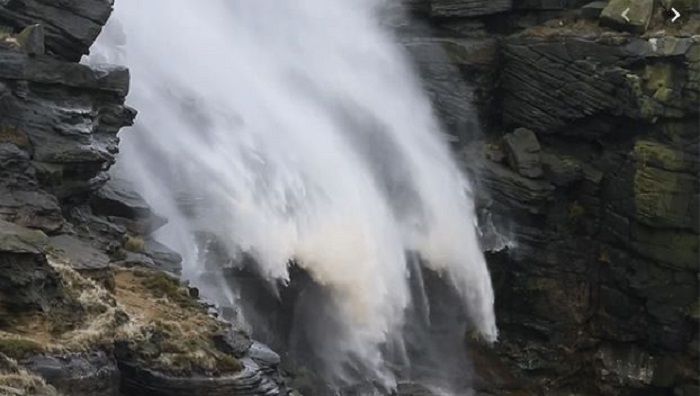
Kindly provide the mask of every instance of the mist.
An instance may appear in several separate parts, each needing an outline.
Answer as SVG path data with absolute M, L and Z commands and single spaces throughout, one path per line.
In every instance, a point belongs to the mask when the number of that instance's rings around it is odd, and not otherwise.
M 252 256 L 256 271 L 273 286 L 290 281 L 290 260 L 299 265 L 324 291 L 315 302 L 327 322 L 312 323 L 316 331 L 326 323 L 333 336 L 319 337 L 313 347 L 331 382 L 348 383 L 358 373 L 389 388 L 396 386 L 395 373 L 388 367 L 383 349 L 388 344 L 401 345 L 402 330 L 415 302 L 411 288 L 412 254 L 419 254 L 421 265 L 441 276 L 455 291 L 473 326 L 488 342 L 497 338 L 491 281 L 479 244 L 470 184 L 454 161 L 432 109 L 406 53 L 380 17 L 384 2 L 376 0 L 234 0 L 120 0 L 89 61 L 125 64 L 132 70 L 132 89 L 127 102 L 140 111 L 135 128 L 123 132 L 118 172 L 134 182 L 154 210 L 170 220 L 158 237 L 184 256 L 184 275 L 218 303 L 236 305 L 237 290 L 221 276 L 218 283 L 197 283 L 206 269 L 201 260 L 201 234 L 217 239 L 230 257 Z

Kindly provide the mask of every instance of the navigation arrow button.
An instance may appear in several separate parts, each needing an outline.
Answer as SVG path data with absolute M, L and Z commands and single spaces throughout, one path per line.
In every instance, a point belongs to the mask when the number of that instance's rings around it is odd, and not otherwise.
M 681 16 L 680 12 L 675 8 L 673 8 L 671 9 L 674 14 L 672 21 L 674 24 Z
M 629 24 L 630 20 L 627 16 L 630 10 L 629 6 L 628 8 L 627 8 L 623 11 L 621 15 L 623 19 L 625 19 Z

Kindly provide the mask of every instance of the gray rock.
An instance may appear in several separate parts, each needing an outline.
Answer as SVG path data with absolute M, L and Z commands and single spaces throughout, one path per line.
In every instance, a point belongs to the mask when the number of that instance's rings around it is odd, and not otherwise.
M 174 377 L 161 373 L 124 361 L 119 361 L 119 367 L 122 374 L 122 392 L 135 396 L 227 396 L 231 395 L 250 396 L 275 396 L 283 394 L 278 385 L 263 373 L 257 365 L 249 359 L 242 360 L 245 366 L 241 372 L 233 375 L 214 378 L 201 376 L 181 377 Z
M 152 212 L 150 208 L 143 198 L 133 190 L 129 182 L 120 178 L 113 177 L 95 193 L 91 199 L 91 206 L 95 214 L 109 216 L 116 216 L 131 219 L 140 219 L 152 217 Z
M 268 346 L 258 342 L 253 342 L 248 351 L 248 356 L 252 359 L 262 367 L 271 368 L 275 368 L 280 365 L 281 360 L 280 356 L 275 352 L 271 350 Z
M 490 163 L 482 169 L 481 174 L 484 184 L 489 190 L 495 199 L 503 203 L 506 207 L 522 209 L 530 213 L 541 213 L 544 209 L 546 204 L 553 198 L 554 186 L 548 182 L 524 177 L 500 164 Z
M 519 128 L 512 133 L 505 135 L 503 139 L 503 143 L 507 156 L 509 166 L 523 176 L 531 178 L 538 178 L 542 176 L 543 172 L 541 164 L 541 147 L 534 132 L 524 128 Z
M 251 339 L 249 335 L 241 331 L 234 329 L 232 329 L 225 334 L 215 337 L 214 341 L 218 349 L 226 353 L 236 356 L 237 358 L 241 358 L 249 354 L 251 347 L 258 343 Z
M 61 284 L 58 275 L 49 265 L 43 253 L 48 238 L 42 232 L 28 229 L 8 222 L 0 221 L 0 275 L 0 324 L 6 322 L 8 318 L 8 313 L 17 312 L 29 313 L 35 311 L 49 312 L 52 307 L 60 302 L 62 294 Z
M 654 11 L 654 0 L 611 0 L 602 12 L 600 18 L 601 24 L 615 28 L 636 33 L 642 33 L 646 31 Z M 628 10 L 626 14 L 627 19 L 623 18 L 623 13 Z
M 93 247 L 88 243 L 74 237 L 67 235 L 60 235 L 50 238 L 49 245 L 52 249 L 58 250 L 62 252 L 62 256 L 68 259 L 73 268 L 79 270 L 98 270 L 105 269 L 109 266 L 110 260 L 106 254 L 99 250 Z
M 26 156 L 24 172 L 13 171 L 13 178 L 20 179 L 11 190 L 15 196 L 21 192 L 33 195 L 27 202 L 37 202 L 37 208 L 23 204 L 20 196 L 5 205 L 0 201 L 0 215 L 4 209 L 14 213 L 14 218 L 9 214 L 3 217 L 16 222 L 15 218 L 42 219 L 51 213 L 54 218 L 52 224 L 38 224 L 42 228 L 53 232 L 60 228 L 62 217 L 49 210 L 50 198 L 45 197 L 47 191 L 62 200 L 84 195 L 98 188 L 108 180 L 105 171 L 114 161 L 118 142 L 116 134 L 121 127 L 131 124 L 135 115 L 134 111 L 123 105 L 124 97 L 128 91 L 128 71 L 122 68 L 106 67 L 91 67 L 57 61 L 47 57 L 31 57 L 24 53 L 0 50 L 0 82 L 5 81 L 1 87 L 9 94 L 0 95 L 0 144 L 6 142 L 14 144 Z M 9 181 L 0 180 L 0 188 Z M 23 224 L 36 226 L 24 220 Z M 29 213 L 21 212 L 24 206 Z M 28 164 L 35 165 L 33 171 Z
M 156 267 L 164 271 L 179 274 L 182 270 L 182 256 L 168 247 L 152 239 L 147 239 L 145 245 L 144 253 L 154 261 Z
M 83 354 L 72 354 L 60 356 L 39 355 L 22 362 L 27 369 L 38 374 L 49 384 L 53 386 L 60 392 L 74 396 L 94 396 L 98 395 L 111 396 L 119 396 L 120 377 L 115 360 L 101 351 Z
M 28 227 L 40 229 L 47 232 L 55 232 L 63 226 L 64 220 L 58 201 L 55 197 L 42 189 L 35 177 L 29 155 L 24 149 L 23 141 L 28 141 L 26 136 L 10 129 L 0 130 L 0 218 L 9 221 Z
M 431 8 L 431 14 L 436 17 L 466 17 L 493 14 L 506 11 L 511 9 L 513 5 L 512 0 L 430 0 Z
M 46 30 L 46 45 L 48 52 L 67 60 L 78 61 L 80 57 L 88 52 L 89 48 L 97 37 L 111 12 L 113 0 L 59 0 L 55 1 L 39 0 L 15 0 L 0 2 L 0 22 L 19 30 L 29 25 L 40 24 L 44 25 Z
M 16 38 L 22 50 L 29 55 L 42 55 L 45 51 L 45 35 L 43 25 L 32 25 L 27 27 L 21 32 L 18 34 Z
M 43 232 L 26 228 L 15 224 L 0 220 L 0 252 L 36 254 L 42 254 L 48 244 L 48 238 Z
M 47 84 L 58 84 L 71 87 L 101 90 L 115 93 L 123 97 L 128 94 L 129 84 L 129 70 L 121 66 L 105 65 L 96 65 L 90 66 L 74 63 L 63 62 L 47 57 L 30 57 L 26 54 L 19 52 L 4 50 L 0 50 L 0 78 L 10 80 L 23 80 Z

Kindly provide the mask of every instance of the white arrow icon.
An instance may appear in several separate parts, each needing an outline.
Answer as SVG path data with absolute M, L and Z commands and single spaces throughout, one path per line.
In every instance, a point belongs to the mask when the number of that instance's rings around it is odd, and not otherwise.
M 629 13 L 630 9 L 629 7 L 625 9 L 621 15 L 623 19 L 625 19 L 629 24 L 630 20 L 627 15 Z
M 672 8 L 673 14 L 674 12 L 674 18 L 673 16 L 672 22 L 674 22 L 675 23 L 677 19 L 681 17 L 681 14 L 674 8 Z

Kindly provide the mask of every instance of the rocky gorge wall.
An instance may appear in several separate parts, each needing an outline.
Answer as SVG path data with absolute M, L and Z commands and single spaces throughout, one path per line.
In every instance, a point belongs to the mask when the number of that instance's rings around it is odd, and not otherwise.
M 520 1 L 416 0 L 411 3 L 421 25 L 405 26 L 405 38 L 464 163 L 477 181 L 482 215 L 510 239 L 510 248 L 488 256 L 496 290 L 500 339 L 493 349 L 470 341 L 480 394 L 675 395 L 698 394 L 698 194 L 700 59 L 700 3 L 677 1 Z M 480 126 L 468 121 L 475 114 L 468 101 L 474 101 Z M 681 11 L 680 20 L 672 22 L 672 7 Z M 627 7 L 629 23 L 620 16 Z
M 133 122 L 137 112 L 124 104 L 129 88 L 129 71 L 121 66 L 89 66 L 77 63 L 93 42 L 112 11 L 112 0 L 47 1 L 43 0 L 0 0 L 0 395 L 44 395 L 99 396 L 123 394 L 134 395 L 279 395 L 287 392 L 277 370 L 279 356 L 220 319 L 211 307 L 199 301 L 197 290 L 179 282 L 180 256 L 149 237 L 152 231 L 165 224 L 123 180 L 111 179 L 107 171 L 115 163 L 119 140 L 116 133 Z

